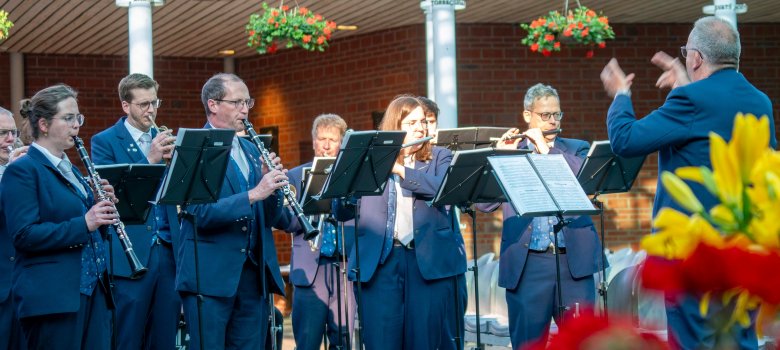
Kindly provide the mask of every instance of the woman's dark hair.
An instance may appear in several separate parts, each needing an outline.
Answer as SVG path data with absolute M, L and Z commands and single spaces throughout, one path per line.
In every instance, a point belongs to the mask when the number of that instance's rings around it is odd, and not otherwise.
M 408 95 L 399 95 L 391 101 L 386 110 L 383 118 L 379 126 L 379 130 L 387 131 L 394 130 L 403 130 L 402 125 L 402 120 L 418 107 L 423 108 L 422 102 L 414 96 Z M 414 153 L 415 159 L 421 161 L 426 161 L 432 159 L 432 147 L 430 142 L 425 142 L 421 148 Z M 403 153 L 399 153 L 397 161 L 403 164 Z
M 60 102 L 69 98 L 77 99 L 77 92 L 69 86 L 64 84 L 60 84 L 45 88 L 37 92 L 32 98 L 21 101 L 20 113 L 27 122 L 32 134 L 33 139 L 38 139 L 40 132 L 38 122 L 41 118 L 51 123 L 52 118 L 59 112 L 58 105 Z

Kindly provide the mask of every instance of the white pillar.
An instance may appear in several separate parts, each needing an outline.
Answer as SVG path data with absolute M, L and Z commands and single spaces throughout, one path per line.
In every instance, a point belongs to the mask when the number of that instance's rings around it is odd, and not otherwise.
M 427 82 L 427 97 L 430 99 L 435 101 L 435 68 L 434 64 L 433 23 L 433 17 L 432 4 L 430 0 L 426 0 L 419 3 L 425 15 L 426 46 L 426 60 Z
M 713 15 L 727 21 L 737 28 L 737 14 L 741 14 L 747 11 L 747 4 L 737 4 L 735 0 L 713 0 L 713 5 L 708 5 L 703 7 L 703 12 L 706 14 Z
M 150 0 L 131 0 L 128 7 L 129 59 L 129 73 L 141 73 L 153 78 L 153 53 L 152 30 L 152 12 Z
M 435 75 L 434 92 L 434 98 L 440 110 L 438 121 L 439 128 L 454 128 L 458 125 L 457 102 L 457 81 L 455 15 L 455 6 L 464 4 L 463 0 L 432 0 L 434 67 Z
M 7 107 L 13 112 L 15 121 L 18 128 L 21 126 L 21 116 L 19 112 L 20 108 L 20 102 L 24 97 L 24 57 L 22 53 L 16 52 L 10 52 L 10 63 L 9 67 L 10 77 L 10 91 L 11 105 Z

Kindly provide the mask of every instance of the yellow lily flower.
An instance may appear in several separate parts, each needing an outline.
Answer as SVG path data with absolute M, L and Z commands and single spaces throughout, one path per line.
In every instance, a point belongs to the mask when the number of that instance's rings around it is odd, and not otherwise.
M 714 179 L 719 190 L 718 197 L 725 205 L 733 205 L 741 209 L 742 181 L 737 168 L 737 164 L 724 139 L 714 132 L 710 132 L 711 159 Z
M 676 210 L 668 208 L 664 208 L 659 211 L 653 225 L 658 229 L 657 233 L 643 237 L 640 243 L 641 247 L 650 255 L 661 256 L 667 259 L 683 259 L 689 256 L 701 241 L 713 246 L 720 247 L 725 245 L 726 241 L 715 228 L 710 225 L 705 219 L 698 215 L 688 216 Z
M 748 181 L 753 166 L 762 153 L 769 148 L 769 141 L 770 137 L 769 128 L 769 118 L 765 115 L 759 119 L 752 114 L 746 114 L 738 113 L 735 119 L 729 150 L 733 156 L 737 163 L 735 164 L 740 173 L 741 178 L 744 182 Z
M 664 171 L 661 178 L 663 186 L 664 186 L 675 201 L 687 210 L 693 213 L 699 213 L 705 210 L 700 201 L 695 196 L 690 188 L 682 179 L 670 172 Z

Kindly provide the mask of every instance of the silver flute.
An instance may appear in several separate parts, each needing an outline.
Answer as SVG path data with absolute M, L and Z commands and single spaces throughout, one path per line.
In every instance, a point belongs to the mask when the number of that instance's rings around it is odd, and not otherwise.
M 116 222 L 111 225 L 114 228 L 120 243 L 125 254 L 131 269 L 130 279 L 135 279 L 139 278 L 145 274 L 148 270 L 141 262 L 134 251 L 132 243 L 126 233 L 124 225 L 118 217 Z M 79 156 L 87 171 L 89 183 L 92 188 L 97 194 L 98 199 L 102 201 L 106 200 L 111 201 L 101 184 L 101 179 L 94 166 L 85 148 L 82 140 L 76 136 L 72 136 Z

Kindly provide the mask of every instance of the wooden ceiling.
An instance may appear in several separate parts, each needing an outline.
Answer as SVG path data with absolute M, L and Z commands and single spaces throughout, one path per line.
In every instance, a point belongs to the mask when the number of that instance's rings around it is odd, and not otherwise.
M 9 17 L 15 24 L 8 39 L 0 44 L 0 51 L 30 53 L 127 55 L 127 9 L 117 7 L 114 0 L 0 0 L 0 8 L 9 12 Z M 234 49 L 237 57 L 248 56 L 253 53 L 246 45 L 245 26 L 251 13 L 260 10 L 261 0 L 166 0 L 164 6 L 153 8 L 154 54 L 162 56 L 207 57 L 219 57 L 219 50 Z M 358 30 L 336 32 L 335 38 L 424 22 L 424 15 L 417 0 L 298 0 L 297 4 L 307 7 L 342 25 L 357 25 Z M 581 0 L 584 5 L 603 10 L 613 23 L 690 23 L 702 15 L 702 6 L 712 3 L 702 0 Z M 521 23 L 562 6 L 562 1 L 536 0 L 466 0 L 466 9 L 457 12 L 457 21 L 463 23 Z M 780 0 L 743 0 L 738 2 L 747 3 L 749 12 L 738 16 L 738 22 L 780 22 Z M 267 1 L 272 6 L 279 6 L 280 0 Z M 286 4 L 293 6 L 297 1 L 286 0 Z

